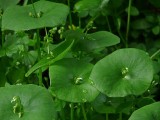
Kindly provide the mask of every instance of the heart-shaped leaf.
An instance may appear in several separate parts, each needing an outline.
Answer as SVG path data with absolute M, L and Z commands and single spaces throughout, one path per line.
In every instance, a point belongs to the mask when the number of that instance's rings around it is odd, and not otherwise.
M 129 119 L 130 120 L 159 120 L 160 118 L 160 102 L 155 102 L 155 103 L 148 105 L 145 106 L 133 112 L 133 113 Z
M 141 50 L 136 49 L 132 48 L 128 48 L 124 49 L 120 49 L 114 52 L 97 62 L 92 71 L 91 74 L 90 78 L 93 82 L 95 87 L 100 91 L 110 97 L 123 97 L 132 94 L 137 95 L 141 94 L 147 90 L 148 89 L 153 78 L 153 69 L 152 62 L 147 53 Z
M 99 94 L 98 90 L 91 85 L 92 84 L 89 79 L 89 76 L 92 69 L 93 65 L 88 63 L 83 60 L 79 60 L 71 58 L 67 58 L 58 61 L 52 66 L 49 67 L 49 73 L 51 84 L 51 89 L 56 96 L 58 98 L 65 101 L 74 102 L 85 102 L 94 100 L 97 95 Z
M 0 104 L 0 119 L 3 120 L 19 120 L 17 119 L 26 120 L 51 120 L 55 118 L 55 108 L 54 103 L 50 94 L 47 90 L 42 87 L 41 87 L 34 85 L 13 85 L 11 86 L 5 87 L 1 87 L 0 90 L 0 99 L 1 97 Z
M 69 8 L 65 5 L 58 3 L 51 2 L 47 1 L 39 1 L 34 3 L 34 7 L 32 4 L 25 6 L 13 6 L 8 8 L 4 13 L 2 17 L 2 29 L 5 30 L 9 29 L 10 30 L 20 31 L 21 30 L 27 30 L 39 28 L 48 27 L 52 27 L 60 25 L 64 23 L 68 14 L 69 10 Z

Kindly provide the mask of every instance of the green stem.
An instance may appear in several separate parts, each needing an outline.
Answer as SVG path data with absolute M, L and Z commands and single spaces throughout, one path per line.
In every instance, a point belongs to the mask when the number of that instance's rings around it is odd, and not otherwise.
M 41 54 L 40 45 L 40 40 L 39 29 L 37 29 L 37 46 L 38 58 L 38 62 L 41 58 Z M 42 86 L 43 86 L 42 79 L 42 69 L 40 67 L 39 72 L 39 76 L 38 74 L 39 81 L 39 85 Z
M 79 28 L 81 28 L 81 18 L 79 16 Z
M 109 117 L 107 112 L 106 115 L 106 120 L 109 120 Z
M 152 59 L 160 53 L 160 49 L 154 53 L 150 58 Z
M 74 105 L 75 104 L 71 103 L 71 120 L 74 120 Z
M 119 120 L 122 120 L 122 113 L 119 113 Z
M 33 8 L 36 18 L 38 18 L 37 15 L 37 13 L 34 5 L 33 0 L 31 0 Z
M 66 120 L 65 119 L 64 109 L 62 108 L 61 112 L 61 116 L 62 120 Z
M 87 119 L 86 113 L 84 107 L 84 103 L 81 103 L 82 112 L 83 114 L 84 120 L 88 120 Z
M 2 33 L 2 40 L 1 42 L 2 48 L 5 40 L 5 34 L 3 30 Z
M 49 45 L 48 35 L 46 27 L 45 28 L 45 36 L 47 36 L 47 40 L 45 42 L 47 49 L 47 53 L 50 54 L 50 50 Z
M 72 19 L 71 10 L 70 9 L 69 15 L 69 19 L 70 25 L 72 28 Z M 71 9 L 70 1 L 71 0 L 67 0 L 69 8 Z
M 83 30 L 84 33 L 86 30 L 86 34 L 87 33 L 89 26 L 90 28 L 90 23 L 94 21 L 99 15 L 99 14 L 91 18 Z
M 27 5 L 28 1 L 29 0 L 24 0 L 23 6 Z M 33 4 L 33 1 L 32 2 Z
M 125 46 L 126 44 L 125 40 L 120 31 L 121 30 L 117 30 L 120 38 L 122 41 Z
M 37 46 L 38 58 L 38 62 L 41 58 L 41 54 L 40 45 L 40 40 L 39 29 L 37 29 Z M 38 76 L 39 80 L 39 85 L 42 86 L 43 86 L 42 77 L 42 70 L 43 69 L 39 68 L 39 72 Z M 38 18 L 36 10 L 34 5 L 33 0 L 31 0 L 33 8 L 33 9 L 35 13 L 36 18 Z
M 129 0 L 128 11 L 127 23 L 126 36 L 126 47 L 128 47 L 128 38 L 130 26 L 130 16 L 131 8 L 132 0 Z
M 112 32 L 111 27 L 107 16 L 106 19 L 109 31 Z

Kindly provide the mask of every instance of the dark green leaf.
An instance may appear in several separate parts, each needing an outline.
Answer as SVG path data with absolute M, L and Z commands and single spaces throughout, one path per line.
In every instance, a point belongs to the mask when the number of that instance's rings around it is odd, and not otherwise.
M 133 113 L 129 119 L 130 120 L 159 120 L 160 116 L 159 112 L 160 114 L 160 102 L 155 102 L 155 103 L 148 105 L 145 106 L 133 112 Z
M 34 10 L 32 4 L 25 6 L 17 6 L 9 7 L 4 13 L 2 17 L 2 29 L 5 30 L 9 29 L 10 30 L 20 31 L 21 30 L 27 30 L 39 28 L 48 27 L 52 27 L 60 25 L 64 23 L 68 14 L 69 10 L 67 6 L 59 3 L 57 3 L 46 1 L 39 1 L 34 3 L 34 6 L 37 13 L 36 14 Z
M 66 58 L 59 61 L 58 61 L 51 66 L 49 68 L 49 73 L 51 84 L 51 89 L 57 98 L 58 98 L 65 101 L 74 102 L 86 102 L 94 100 L 95 98 L 99 93 L 91 84 L 92 84 L 89 79 L 89 76 L 92 69 L 93 65 L 88 63 L 88 62 L 81 60 L 74 59 L 70 58 Z
M 121 97 L 126 96 L 131 94 L 136 95 L 142 94 L 144 92 L 148 89 L 150 85 L 153 78 L 153 69 L 152 62 L 150 58 L 147 53 L 141 50 L 136 49 L 132 48 L 127 48 L 125 49 L 120 49 L 114 52 L 97 62 L 92 71 L 91 74 L 90 78 L 93 82 L 95 87 L 100 91 L 110 97 Z
M 6 8 L 10 6 L 16 5 L 20 0 L 0 0 L 0 10 L 1 8 L 4 12 Z
M 11 85 L 13 86 L 4 87 L 0 88 L 0 99 L 1 97 L 0 104 L 0 119 L 3 120 L 19 120 L 17 119 L 26 120 L 50 120 L 55 119 L 55 112 L 54 103 L 51 96 L 47 90 L 45 88 L 34 85 Z M 22 118 L 19 118 L 18 113 L 15 113 L 13 112 L 14 108 L 13 108 L 15 105 L 11 103 L 11 102 L 15 96 L 18 96 L 20 98 L 21 104 L 23 107 L 23 113 L 21 117 Z

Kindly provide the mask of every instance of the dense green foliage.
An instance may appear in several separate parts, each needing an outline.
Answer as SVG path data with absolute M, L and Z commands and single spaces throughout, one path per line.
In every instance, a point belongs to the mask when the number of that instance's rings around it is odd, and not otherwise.
M 160 85 L 160 1 L 158 0 L 96 0 L 0 0 L 0 25 L 1 29 L 0 36 L 0 102 L 0 119 L 5 120 L 16 120 L 20 119 L 25 120 L 144 120 L 160 120 L 160 99 L 159 95 Z

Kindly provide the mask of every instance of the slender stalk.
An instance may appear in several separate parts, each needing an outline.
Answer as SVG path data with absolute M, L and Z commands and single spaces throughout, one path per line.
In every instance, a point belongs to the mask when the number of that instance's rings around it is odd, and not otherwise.
M 5 35 L 4 31 L 0 31 L 2 32 L 2 40 L 1 42 L 2 48 L 5 40 Z
M 39 29 L 37 29 L 37 34 L 36 32 L 37 38 L 37 44 L 36 42 L 37 47 L 38 57 L 38 62 L 41 58 L 41 54 L 40 45 L 40 40 Z M 43 86 L 42 77 L 42 70 L 43 69 L 39 68 L 39 72 L 38 76 L 39 80 L 39 85 L 42 86 Z M 36 10 L 34 5 L 33 0 L 31 0 L 34 12 L 34 13 L 36 17 L 37 18 L 38 18 Z
M 112 32 L 111 27 L 107 16 L 106 19 L 109 31 Z
M 75 104 L 71 103 L 71 120 L 74 120 L 74 105 Z
M 50 49 L 48 43 L 49 43 L 47 30 L 45 26 L 45 33 L 46 35 L 44 36 L 47 36 L 47 40 L 45 41 L 47 49 L 47 53 L 50 54 Z
M 150 58 L 152 59 L 160 53 L 160 49 L 154 53 Z
M 117 30 L 120 37 L 120 38 L 125 46 L 126 46 L 126 44 L 125 40 L 120 31 L 121 30 Z
M 33 8 L 36 18 L 37 18 L 37 13 L 34 5 L 33 0 L 31 0 Z
M 72 25 L 72 18 L 71 11 L 70 9 L 69 16 L 69 21 L 71 27 Z M 70 0 L 67 0 L 69 8 L 71 9 Z
M 62 107 L 61 114 L 60 112 L 62 120 L 66 120 L 65 119 L 64 109 Z
M 28 1 L 29 0 L 24 0 L 23 6 L 27 5 Z M 33 3 L 33 2 L 32 1 L 32 3 Z
M 122 113 L 119 113 L 119 120 L 122 120 Z
M 84 120 L 88 120 L 87 119 L 86 113 L 84 107 L 84 103 L 81 103 L 82 112 L 83 114 Z
M 128 8 L 128 12 L 127 23 L 126 36 L 126 47 L 128 47 L 128 38 L 130 26 L 130 14 L 131 8 L 132 0 L 129 0 Z
M 79 28 L 81 28 L 81 18 L 79 16 Z
M 40 40 L 39 29 L 37 29 L 37 46 L 38 58 L 38 62 L 41 58 L 41 54 L 40 45 Z M 39 80 L 39 85 L 42 86 L 43 86 L 42 79 L 42 69 L 40 67 L 38 76 Z
M 109 117 L 107 112 L 106 115 L 106 120 L 109 120 Z
M 87 31 L 90 26 L 91 22 L 92 22 L 100 15 L 95 15 L 97 16 L 92 17 L 87 24 L 83 30 L 84 33 L 86 31 L 87 33 Z

